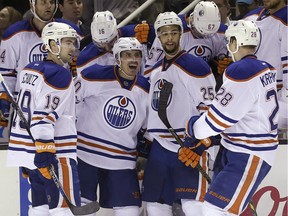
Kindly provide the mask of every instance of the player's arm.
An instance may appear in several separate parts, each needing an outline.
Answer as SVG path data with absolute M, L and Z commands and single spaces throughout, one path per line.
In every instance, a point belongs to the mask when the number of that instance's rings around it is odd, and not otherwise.
M 55 79 L 51 79 L 47 78 L 46 81 L 50 84 L 44 84 L 36 98 L 35 103 L 35 108 L 31 118 L 30 128 L 34 139 L 36 151 L 34 159 L 34 163 L 45 178 L 51 178 L 47 167 L 52 164 L 57 164 L 56 154 L 56 150 L 54 141 L 55 131 L 55 125 L 58 119 L 61 118 L 67 109 L 67 104 L 71 104 L 71 100 L 75 101 L 74 100 L 74 89 L 72 86 L 73 84 L 71 75 L 66 71 L 66 73 L 59 72 L 58 75 L 62 77 L 61 82 L 57 78 L 57 74 Z

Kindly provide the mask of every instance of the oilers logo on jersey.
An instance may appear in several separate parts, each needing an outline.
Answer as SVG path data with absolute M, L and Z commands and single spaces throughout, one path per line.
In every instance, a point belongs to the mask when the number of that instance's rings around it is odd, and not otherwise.
M 156 111 L 158 111 L 159 100 L 160 94 L 161 89 L 162 91 L 163 85 L 168 81 L 164 79 L 159 79 L 155 84 L 153 90 L 153 94 L 151 104 L 152 109 Z M 167 107 L 170 103 L 172 98 L 172 94 L 170 94 L 167 105 Z
M 212 51 L 210 47 L 203 45 L 196 45 L 198 46 L 193 46 L 189 51 L 188 49 L 188 53 L 190 53 L 195 56 L 197 57 L 201 57 L 205 62 L 206 60 L 206 62 L 210 60 L 212 56 Z
M 45 45 L 43 43 L 39 43 L 35 45 L 31 50 L 29 54 L 29 63 L 36 61 L 41 61 L 48 55 L 48 51 L 45 49 Z
M 136 109 L 134 104 L 131 99 L 121 95 L 119 95 L 110 99 L 105 103 L 104 110 L 104 117 L 106 122 L 112 127 L 118 129 L 122 129 L 126 128 L 132 123 L 135 118 L 136 114 Z

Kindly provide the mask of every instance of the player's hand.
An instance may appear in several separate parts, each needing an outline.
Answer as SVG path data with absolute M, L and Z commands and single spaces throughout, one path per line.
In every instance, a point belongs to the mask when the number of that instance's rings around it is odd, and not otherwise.
M 73 77 L 76 77 L 77 75 L 77 66 L 76 68 L 77 57 L 73 57 L 71 61 L 70 63 L 69 61 L 70 70 L 72 74 Z
M 195 168 L 199 162 L 201 156 L 194 152 L 190 149 L 185 147 L 183 147 L 178 150 L 178 159 L 188 167 L 189 166 Z
M 184 142 L 184 146 L 190 148 L 194 147 L 198 144 L 199 140 L 197 139 L 196 138 L 193 131 L 193 126 L 196 121 L 201 117 L 199 116 L 192 116 L 189 120 L 186 125 L 185 138 Z
M 146 21 L 144 21 L 140 24 L 136 25 L 135 29 L 134 27 L 135 35 L 135 36 L 140 43 L 146 43 L 148 42 L 149 28 L 150 30 L 149 24 L 146 23 Z
M 148 158 L 148 156 L 150 152 L 152 144 L 151 141 L 150 141 L 144 137 L 145 130 L 141 129 L 141 131 L 140 129 L 137 135 L 137 144 L 136 149 L 139 157 Z
M 48 167 L 52 164 L 57 164 L 55 145 L 53 142 L 46 143 L 37 141 L 35 142 L 36 152 L 34 159 L 34 163 L 35 165 L 41 173 L 46 179 L 50 179 L 52 178 L 48 169 Z
M 0 126 L 5 127 L 9 126 L 8 125 L 8 121 L 10 110 L 10 106 L 11 102 L 10 98 L 6 92 L 0 92 Z
M 217 68 L 217 70 L 219 74 L 223 74 L 223 73 L 230 64 L 232 62 L 232 58 L 230 57 L 225 57 L 223 58 L 219 60 L 218 59 L 217 65 L 218 63 Z

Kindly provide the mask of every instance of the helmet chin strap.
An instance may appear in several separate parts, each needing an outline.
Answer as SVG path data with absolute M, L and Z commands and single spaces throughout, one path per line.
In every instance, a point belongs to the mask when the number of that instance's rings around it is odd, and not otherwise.
M 40 22 L 45 23 L 47 23 L 51 21 L 53 18 L 58 8 L 58 7 L 57 3 L 54 11 L 53 14 L 53 15 L 50 20 L 46 21 L 40 18 L 37 13 L 35 7 L 35 0 L 33 4 L 32 3 L 32 8 L 30 10 L 36 19 L 37 18 Z
M 231 51 L 229 47 L 229 44 L 226 45 L 228 51 L 229 51 L 230 54 L 232 58 L 233 62 L 235 62 L 236 61 L 234 55 L 234 54 L 238 52 L 239 48 L 238 44 L 236 44 L 236 50 L 235 51 Z

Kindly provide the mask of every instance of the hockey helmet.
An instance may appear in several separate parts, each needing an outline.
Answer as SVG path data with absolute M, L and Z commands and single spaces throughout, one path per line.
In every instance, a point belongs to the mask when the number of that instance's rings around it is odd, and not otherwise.
M 117 24 L 116 20 L 113 15 L 110 11 L 105 11 L 101 12 L 96 12 L 93 17 L 93 19 L 91 25 L 91 33 L 93 41 L 100 45 L 102 44 L 111 42 L 114 38 L 118 35 Z
M 61 39 L 69 37 L 77 39 L 76 41 L 77 43 L 74 48 L 78 48 L 79 46 L 79 38 L 77 33 L 76 30 L 69 25 L 65 23 L 56 22 L 52 22 L 50 23 L 49 23 L 43 28 L 41 37 L 46 49 L 50 51 L 52 53 L 57 55 L 60 53 Z M 53 53 L 50 46 L 49 42 L 50 40 L 54 40 L 58 46 L 60 48 L 59 49 L 58 53 Z
M 204 37 L 209 36 L 215 34 L 218 30 L 220 26 L 221 20 L 221 18 L 219 10 L 217 6 L 214 2 L 199 2 L 195 7 L 193 12 L 189 15 L 187 26 L 191 28 L 193 31 L 193 28 Z
M 156 35 L 157 35 L 159 28 L 163 27 L 164 26 L 173 25 L 177 25 L 179 26 L 181 30 L 180 31 L 182 35 L 183 31 L 183 25 L 181 20 L 175 12 L 163 12 L 165 13 L 160 13 L 157 17 L 155 22 L 154 25 Z
M 240 21 L 236 21 L 229 25 L 228 28 L 225 33 L 225 36 L 229 44 L 230 42 L 231 37 L 235 37 L 237 42 L 237 47 L 249 45 L 258 47 L 257 46 L 259 45 L 260 37 L 260 33 L 258 28 L 255 22 L 251 21 L 239 20 Z
M 136 50 L 142 51 L 141 52 L 142 57 L 143 55 L 143 50 L 142 45 L 136 38 L 132 37 L 121 37 L 114 43 L 113 50 L 113 55 L 116 60 L 116 61 L 120 62 L 120 56 L 121 52 L 125 51 Z

